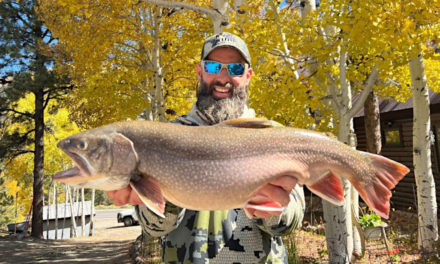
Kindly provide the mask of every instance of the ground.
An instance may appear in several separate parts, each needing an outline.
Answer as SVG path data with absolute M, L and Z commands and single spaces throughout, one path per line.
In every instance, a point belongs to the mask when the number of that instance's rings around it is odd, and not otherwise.
M 17 263 L 61 263 L 65 264 L 82 263 L 123 264 L 132 262 L 129 254 L 129 250 L 136 237 L 140 235 L 141 230 L 140 226 L 124 227 L 122 223 L 117 223 L 116 217 L 105 219 L 97 219 L 96 222 L 95 236 L 91 237 L 57 241 L 45 240 L 39 240 L 28 238 L 18 241 L 16 237 L 12 236 L 0 236 L 0 263 L 14 264 Z
M 135 240 L 140 233 L 140 226 L 125 227 L 120 223 L 116 223 L 116 218 L 98 219 L 96 223 L 96 231 L 94 237 L 57 241 L 36 240 L 28 238 L 18 242 L 16 237 L 0 237 L 0 263 L 65 263 L 69 264 L 78 263 L 132 263 L 132 259 L 129 254 L 129 250 Z M 391 260 L 397 260 L 393 263 L 440 263 L 440 262 L 422 262 L 418 253 L 416 241 L 417 216 L 412 213 L 399 212 L 391 212 L 391 216 L 387 230 L 388 240 L 390 244 L 389 250 L 400 249 L 398 253 L 391 257 L 387 253 L 387 249 L 382 241 L 369 241 L 364 256 L 353 263 L 392 263 Z M 286 238 L 286 247 L 290 248 L 289 241 L 296 241 L 297 252 L 296 261 L 291 263 L 328 263 L 328 259 L 324 234 L 322 225 L 318 225 L 321 220 L 319 215 L 306 214 L 304 228 L 294 232 L 292 236 Z M 153 260 L 149 258 L 145 259 L 143 263 L 157 263 L 157 251 Z M 315 223 L 311 226 L 309 222 Z M 295 252 L 293 249 L 288 251 Z
M 364 255 L 352 262 L 357 264 L 364 263 L 434 263 L 439 264 L 440 260 L 435 260 L 423 261 L 417 248 L 417 215 L 413 210 L 409 209 L 408 211 L 394 210 L 390 211 L 390 218 L 384 221 L 389 225 L 385 228 L 389 247 L 387 250 L 383 239 L 367 241 Z M 304 225 L 302 229 L 294 232 L 290 238 L 291 240 L 296 241 L 297 252 L 299 263 L 328 263 L 328 254 L 325 239 L 321 208 L 314 208 L 314 213 L 308 209 L 304 217 Z M 438 241 L 437 248 L 440 248 L 440 241 Z M 439 231 L 440 229 L 440 218 L 439 220 Z M 314 204 L 320 204 L 315 201 Z

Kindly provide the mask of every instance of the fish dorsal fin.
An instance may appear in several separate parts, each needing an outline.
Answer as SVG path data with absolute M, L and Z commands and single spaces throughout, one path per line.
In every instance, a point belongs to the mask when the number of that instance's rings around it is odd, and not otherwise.
M 235 119 L 224 121 L 216 125 L 217 126 L 231 127 L 248 128 L 267 128 L 278 127 L 282 126 L 282 125 L 275 121 L 269 120 L 265 118 L 237 118 L 239 119 Z

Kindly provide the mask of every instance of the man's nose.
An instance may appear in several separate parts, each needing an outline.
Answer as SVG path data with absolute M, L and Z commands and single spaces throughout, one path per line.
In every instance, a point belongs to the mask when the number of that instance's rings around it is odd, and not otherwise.
M 223 80 L 228 80 L 229 78 L 230 77 L 226 68 L 222 68 L 219 74 L 218 73 L 218 78 L 216 79 Z

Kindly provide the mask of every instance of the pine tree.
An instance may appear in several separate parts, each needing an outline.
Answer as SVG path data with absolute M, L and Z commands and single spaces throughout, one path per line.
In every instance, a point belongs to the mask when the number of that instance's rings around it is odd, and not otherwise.
M 1 127 L 10 124 L 22 124 L 21 128 L 1 134 L 0 153 L 0 161 L 10 161 L 24 153 L 33 153 L 34 157 L 33 172 L 33 203 L 32 236 L 42 238 L 43 224 L 42 216 L 43 202 L 44 135 L 46 127 L 44 121 L 44 112 L 51 99 L 60 99 L 68 90 L 72 88 L 67 77 L 58 75 L 52 68 L 54 64 L 50 48 L 57 43 L 51 33 L 38 18 L 34 9 L 38 5 L 37 1 L 16 1 L 10 0 L 0 2 L 0 72 L 2 87 L 0 95 L 0 117 L 3 121 Z M 34 112 L 27 111 L 23 112 L 16 110 L 18 100 L 24 97 L 28 94 L 33 94 L 34 100 Z M 28 149 L 29 145 L 34 147 Z

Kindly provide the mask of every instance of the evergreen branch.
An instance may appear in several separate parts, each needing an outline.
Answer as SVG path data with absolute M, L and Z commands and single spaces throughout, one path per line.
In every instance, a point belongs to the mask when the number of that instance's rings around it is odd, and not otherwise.
M 22 150 L 12 150 L 17 152 L 11 154 L 10 152 L 9 155 L 2 157 L 5 161 L 5 165 L 7 166 L 10 163 L 16 158 L 20 156 L 25 154 L 30 153 L 34 154 L 36 152 L 33 150 L 24 149 Z
M 44 39 L 50 32 L 47 28 L 43 33 L 41 37 L 41 39 Z
M 33 27 L 28 23 L 28 21 L 22 18 L 18 12 L 15 15 L 17 18 L 18 19 L 26 26 L 30 29 Z M 13 10 L 17 9 L 16 8 L 12 6 L 12 3 L 8 3 L 8 6 Z
M 31 118 L 34 118 L 34 115 L 30 113 L 26 112 L 21 112 L 11 108 L 0 108 L 0 112 L 11 112 L 24 116 Z
M 66 94 L 68 90 L 72 90 L 74 86 L 75 85 L 71 84 L 69 85 L 56 87 L 47 89 L 43 91 L 43 93 L 44 95 L 54 93 L 64 92 L 64 94 Z
M 35 132 L 35 128 L 28 130 L 25 134 L 24 132 L 24 137 L 26 137 L 30 134 L 34 132 Z
M 43 110 L 44 112 L 46 108 L 47 107 L 49 102 L 50 102 L 50 96 L 51 92 L 49 90 L 48 96 L 47 96 L 45 101 L 44 99 Z
M 27 149 L 24 149 L 20 150 L 11 150 L 14 151 L 14 156 L 13 154 L 14 158 L 15 158 L 21 155 L 29 153 L 36 153 L 34 152 L 36 151 Z

